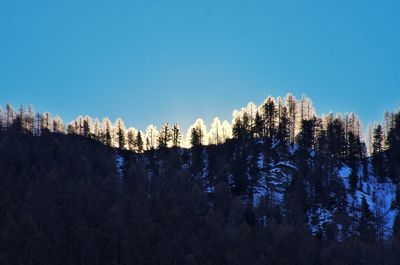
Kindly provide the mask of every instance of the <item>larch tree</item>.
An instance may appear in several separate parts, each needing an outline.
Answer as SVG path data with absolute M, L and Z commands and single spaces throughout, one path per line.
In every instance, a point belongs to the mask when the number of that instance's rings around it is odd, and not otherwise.
M 222 136 L 224 143 L 227 140 L 232 138 L 232 127 L 230 123 L 226 120 L 224 120 L 222 124 Z
M 35 116 L 33 107 L 31 106 L 33 105 L 29 105 L 27 113 L 25 113 L 24 118 L 25 129 L 29 134 L 33 135 L 34 133 L 34 116 Z
M 276 130 L 276 115 L 275 100 L 273 97 L 269 96 L 265 101 L 263 105 L 262 105 L 264 124 L 264 135 L 269 138 L 271 138 L 275 136 Z
M 161 149 L 165 149 L 169 147 L 170 146 L 170 142 L 172 138 L 172 136 L 169 124 L 168 123 L 164 123 L 161 127 L 160 131 L 158 133 L 158 147 Z
M 60 133 L 64 133 L 64 127 L 62 119 L 57 115 L 53 118 L 52 122 L 53 122 L 52 128 L 53 126 L 53 132 Z
M 222 126 L 220 119 L 217 117 L 215 117 L 211 125 L 211 126 L 208 137 L 209 144 L 212 144 L 217 145 L 223 143 Z
M 101 126 L 100 122 L 98 118 L 95 118 L 95 119 L 93 123 L 93 132 L 94 138 L 96 141 L 100 141 L 101 137 Z
M 7 129 L 10 128 L 14 120 L 14 116 L 15 114 L 13 108 L 10 104 L 6 104 L 5 111 L 6 118 L 5 119 L 5 125 Z
M 114 142 L 113 135 L 113 126 L 109 118 L 105 118 L 103 119 L 102 128 L 102 142 L 106 145 L 110 147 L 113 147 Z
M 127 134 L 127 146 L 128 150 L 133 151 L 137 151 L 135 147 L 135 143 L 137 136 L 138 132 L 134 127 L 133 129 L 132 127 L 128 129 Z
M 247 106 L 244 111 L 247 115 L 248 119 L 248 129 L 251 133 L 255 130 L 252 129 L 255 127 L 255 123 L 257 111 L 257 107 L 253 102 L 249 102 Z M 253 135 L 252 136 L 253 138 Z
M 149 125 L 146 130 L 146 134 L 145 138 L 146 148 L 148 150 L 152 150 L 157 148 L 157 140 L 158 132 L 156 126 L 152 125 Z
M 189 128 L 187 137 L 188 141 L 186 142 L 190 143 L 191 146 L 193 146 L 193 143 L 198 143 L 201 145 L 206 145 L 207 143 L 207 130 L 203 120 L 201 119 L 197 119 L 195 123 Z
M 123 120 L 120 118 L 118 118 L 115 123 L 114 127 L 115 135 L 115 139 L 117 139 L 117 147 L 121 149 L 125 149 L 126 141 L 126 129 Z
M 174 124 L 172 128 L 172 146 L 176 148 L 176 147 L 180 147 L 181 145 L 182 138 L 182 134 L 180 128 L 178 124 Z
M 375 176 L 377 177 L 379 182 L 383 182 L 384 180 L 385 175 L 384 154 L 384 148 L 383 150 L 384 144 L 384 137 L 383 130 L 381 125 L 376 125 L 378 126 L 374 129 L 373 136 L 372 156 L 372 160 L 373 170 Z
M 52 132 L 52 125 L 51 114 L 48 112 L 46 112 L 41 115 L 41 132 Z
M 92 117 L 86 116 L 83 119 L 83 124 L 82 129 L 83 127 L 82 134 L 85 137 L 91 138 L 92 136 L 92 126 L 93 122 L 91 118 Z
M 296 114 L 297 107 L 297 103 L 295 98 L 292 94 L 288 93 L 285 99 L 285 106 L 287 109 L 288 114 L 288 118 L 289 138 L 291 143 L 293 143 L 295 141 L 296 133 L 296 118 L 297 112 Z

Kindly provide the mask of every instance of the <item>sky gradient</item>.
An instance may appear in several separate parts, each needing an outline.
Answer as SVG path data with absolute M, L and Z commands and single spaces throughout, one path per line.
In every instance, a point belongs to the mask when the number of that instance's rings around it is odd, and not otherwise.
M 53 114 L 59 114 L 67 123 L 79 114 L 97 117 L 123 118 L 126 124 L 143 130 L 150 123 L 160 126 L 162 122 L 179 123 L 185 128 L 201 116 L 208 125 L 214 116 L 230 120 L 233 109 L 246 105 L 249 100 L 259 104 L 269 95 L 284 96 L 289 92 L 300 98 L 303 93 L 313 100 L 318 114 L 329 112 L 358 112 L 365 126 L 368 121 L 380 120 L 385 109 L 396 110 L 400 102 L 400 1 L 372 1 L 368 0 L 350 1 L 265 1 L 220 1 L 216 0 L 180 1 L 113 1 L 97 0 L 93 1 L 53 0 L 31 1 L 1 0 L 0 8 L 0 106 L 9 102 L 15 106 L 31 104 L 39 111 L 49 111 Z

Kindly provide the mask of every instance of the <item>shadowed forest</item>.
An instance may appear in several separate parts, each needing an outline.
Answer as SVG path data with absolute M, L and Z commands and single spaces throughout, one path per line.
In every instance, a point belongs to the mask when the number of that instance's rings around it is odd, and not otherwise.
M 114 124 L 106 117 L 101 124 L 98 119 L 81 116 L 65 126 L 59 116 L 35 113 L 32 108 L 15 110 L 8 104 L 0 114 L 0 265 L 49 265 L 210 264 L 256 264 L 400 264 L 400 112 L 385 112 L 382 124 L 373 124 L 365 131 L 355 113 L 317 116 L 310 99 L 304 97 L 297 101 L 290 93 L 285 99 L 269 97 L 258 107 L 251 103 L 245 108 L 234 111 L 232 122 L 215 119 L 208 131 L 202 119 L 197 120 L 184 135 L 178 125 L 163 124 L 159 130 L 151 124 L 145 132 L 126 127 L 120 118 Z

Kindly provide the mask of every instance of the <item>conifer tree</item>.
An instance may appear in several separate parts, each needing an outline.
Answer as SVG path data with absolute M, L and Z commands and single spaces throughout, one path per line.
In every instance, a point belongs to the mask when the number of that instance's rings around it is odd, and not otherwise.
M 176 147 L 180 147 L 182 138 L 182 134 L 180 128 L 178 124 L 174 124 L 172 128 L 172 146 L 176 148 Z
M 136 146 L 135 148 L 135 143 L 138 131 L 134 128 L 129 128 L 127 134 L 127 144 L 128 150 L 133 151 L 137 151 Z
M 142 136 L 143 133 L 140 131 L 138 131 L 136 138 L 135 144 L 135 148 L 138 153 L 142 153 L 144 149 L 144 144 Z
M 157 148 L 157 139 L 158 133 L 157 128 L 153 125 L 149 125 L 146 130 L 146 134 L 145 138 L 146 144 L 146 149 L 148 150 L 152 150 Z
M 373 242 L 376 238 L 376 231 L 374 226 L 373 215 L 370 209 L 365 197 L 363 196 L 362 198 L 360 211 L 361 209 L 361 215 L 358 226 L 358 230 L 360 237 L 361 240 L 365 242 Z
M 374 174 L 378 179 L 378 181 L 383 182 L 385 177 L 384 153 L 383 150 L 383 133 L 381 125 L 379 125 L 374 129 L 373 140 L 372 161 L 373 168 Z
M 126 139 L 126 129 L 124 123 L 122 119 L 118 118 L 115 123 L 114 129 L 115 127 L 116 138 L 118 142 L 118 148 L 123 149 L 121 150 L 125 149 Z
M 103 120 L 102 127 L 102 141 L 106 146 L 113 147 L 113 127 L 111 122 L 108 118 L 104 118 Z
M 271 138 L 275 136 L 276 129 L 275 126 L 276 117 L 275 100 L 273 97 L 268 97 L 263 106 L 263 110 L 264 126 L 264 135 L 269 138 Z
M 14 119 L 14 114 L 15 116 L 13 108 L 10 104 L 6 104 L 5 111 L 6 118 L 5 125 L 6 128 L 9 129 L 13 123 Z
M 169 147 L 172 135 L 171 134 L 170 127 L 168 123 L 164 123 L 161 128 L 158 134 L 158 147 L 161 149 L 165 149 Z

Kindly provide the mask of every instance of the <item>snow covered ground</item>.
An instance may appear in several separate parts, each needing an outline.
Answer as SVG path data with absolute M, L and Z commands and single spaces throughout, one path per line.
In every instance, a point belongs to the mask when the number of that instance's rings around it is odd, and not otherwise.
M 123 172 L 125 165 L 125 161 L 124 157 L 117 153 L 116 152 L 115 158 L 116 170 L 118 177 L 122 178 L 123 176 Z
M 345 187 L 347 195 L 347 211 L 349 215 L 359 219 L 361 213 L 359 209 L 361 208 L 362 198 L 365 197 L 370 210 L 375 218 L 380 218 L 382 225 L 381 225 L 384 238 L 389 238 L 391 235 L 396 214 L 396 210 L 391 208 L 392 203 L 395 199 L 396 193 L 396 185 L 389 183 L 379 183 L 376 177 L 370 175 L 367 181 L 361 181 L 361 189 L 357 189 L 354 193 L 350 191 L 349 179 L 351 171 L 351 169 L 344 164 L 338 171 L 338 175 Z M 326 209 L 317 207 L 313 212 L 309 213 L 309 225 L 312 233 L 316 233 L 325 225 L 332 221 L 333 213 Z M 361 172 L 359 172 L 359 176 L 361 179 Z

